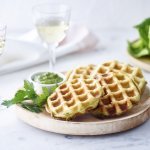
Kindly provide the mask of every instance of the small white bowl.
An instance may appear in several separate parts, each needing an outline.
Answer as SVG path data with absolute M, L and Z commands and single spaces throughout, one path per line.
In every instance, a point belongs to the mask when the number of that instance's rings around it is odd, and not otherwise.
M 40 71 L 42 72 L 37 72 L 32 74 L 29 79 L 33 84 L 34 86 L 35 91 L 39 94 L 42 93 L 42 87 L 46 87 L 50 92 L 51 88 L 52 87 L 56 85 L 56 84 L 42 84 L 38 82 L 34 81 L 35 76 L 40 74 L 43 73 L 49 72 L 47 71 Z M 57 85 L 59 85 L 63 83 L 66 79 L 65 75 L 63 74 L 62 73 L 49 71 L 50 72 L 53 73 L 54 73 L 60 76 L 63 80 L 61 82 L 57 83 Z

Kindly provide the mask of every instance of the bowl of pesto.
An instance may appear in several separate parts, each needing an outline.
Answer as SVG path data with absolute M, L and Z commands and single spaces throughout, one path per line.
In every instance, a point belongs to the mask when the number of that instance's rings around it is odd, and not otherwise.
M 30 81 L 34 84 L 35 90 L 39 93 L 41 93 L 43 87 L 49 88 L 48 89 L 50 93 L 51 89 L 52 88 L 58 86 L 64 82 L 66 78 L 64 74 L 57 72 L 43 72 L 45 71 L 41 72 L 33 73 L 30 77 Z

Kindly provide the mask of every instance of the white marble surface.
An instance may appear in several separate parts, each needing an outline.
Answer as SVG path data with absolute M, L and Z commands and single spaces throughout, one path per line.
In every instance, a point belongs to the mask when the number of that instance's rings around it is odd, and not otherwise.
M 149 150 L 150 148 L 150 121 L 148 121 L 141 126 L 132 130 L 126 132 L 109 135 L 101 136 L 75 136 L 61 135 L 47 132 L 36 129 L 28 125 L 17 119 L 15 114 L 15 110 L 13 107 L 7 110 L 0 111 L 0 150 L 35 150 L 33 149 L 42 150 L 64 150 L 68 149 L 75 150 L 108 150 L 116 149 L 131 150 L 138 150 L 136 149 Z M 71 68 L 77 65 L 93 63 L 100 63 L 109 60 L 117 59 L 122 61 L 129 62 L 128 58 L 126 56 L 126 40 L 135 36 L 132 31 L 127 30 L 121 31 L 118 30 L 114 31 L 108 30 L 102 31 L 95 31 L 100 38 L 102 45 L 97 51 L 93 51 L 78 53 L 71 54 L 57 60 L 56 69 L 60 71 L 66 70 Z M 0 96 L 4 98 L 9 98 L 15 92 L 17 88 L 21 86 L 22 80 L 28 78 L 29 74 L 33 72 L 41 69 L 45 69 L 48 67 L 48 63 L 45 64 L 17 72 L 2 76 L 0 76 Z M 150 81 L 150 74 L 145 72 L 144 73 L 148 81 Z

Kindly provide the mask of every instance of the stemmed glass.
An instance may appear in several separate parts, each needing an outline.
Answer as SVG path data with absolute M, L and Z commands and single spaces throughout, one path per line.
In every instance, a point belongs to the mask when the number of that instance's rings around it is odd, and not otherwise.
M 55 52 L 56 48 L 59 44 L 65 37 L 69 26 L 70 15 L 71 11 L 69 6 L 65 5 L 60 5 L 56 4 L 44 3 L 45 4 L 40 4 L 33 7 L 33 11 L 35 24 L 39 35 L 42 41 L 49 51 L 49 67 L 51 71 L 54 70 L 54 67 L 56 59 Z
M 6 31 L 7 26 L 2 24 L 0 24 L 0 55 L 3 53 L 5 45 Z M 1 96 L 0 98 L 0 111 L 4 109 L 5 109 L 5 107 L 1 105 L 2 101 Z
M 6 29 L 6 25 L 0 25 L 0 55 L 3 53 L 5 45 Z

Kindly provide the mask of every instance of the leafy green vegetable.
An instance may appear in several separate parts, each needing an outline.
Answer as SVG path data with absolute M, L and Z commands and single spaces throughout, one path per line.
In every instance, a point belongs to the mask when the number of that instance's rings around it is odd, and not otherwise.
M 30 82 L 26 80 L 24 80 L 24 90 L 25 88 L 27 98 L 31 99 L 36 97 L 37 95 L 34 89 L 33 83 Z
M 145 19 L 142 23 L 141 23 L 135 26 L 136 29 L 138 30 L 140 38 L 142 39 L 145 45 L 147 45 L 149 42 L 149 36 L 148 38 L 149 31 L 150 27 L 149 29 L 150 25 L 150 18 Z
M 42 106 L 45 102 L 45 101 L 48 97 L 49 96 L 49 92 L 47 88 L 45 87 L 42 88 L 43 92 L 43 93 L 37 96 L 34 102 L 37 106 Z
M 143 46 L 141 42 L 139 41 L 141 40 L 139 40 L 132 42 L 128 42 L 128 50 L 132 56 L 133 55 L 135 57 L 139 58 L 140 57 L 149 55 L 149 50 Z
M 41 107 L 37 106 L 33 104 L 27 103 L 22 103 L 21 106 L 26 109 L 32 112 L 34 112 L 38 113 L 42 112 L 42 111 Z
M 38 95 L 35 91 L 34 88 L 33 83 L 30 82 L 26 80 L 24 82 L 24 87 L 16 92 L 16 93 L 12 99 L 8 100 L 4 100 L 2 104 L 3 105 L 7 107 L 9 107 L 14 104 L 21 104 L 22 107 L 30 111 L 38 113 L 42 111 L 43 107 L 44 103 L 45 104 L 48 97 L 48 96 L 52 94 L 58 86 L 57 85 L 52 87 L 50 90 L 50 91 L 45 87 L 42 88 L 42 93 Z M 31 100 L 31 103 L 27 102 L 27 100 Z
M 140 57 L 146 56 L 150 56 L 150 18 L 145 19 L 142 23 L 141 23 L 135 26 L 136 30 L 137 29 L 139 33 L 139 39 L 136 40 L 132 42 L 128 42 L 128 49 L 129 53 L 135 57 L 139 58 Z
M 13 99 L 9 100 L 4 100 L 2 103 L 2 105 L 9 107 L 14 104 L 18 104 L 18 103 L 22 102 L 23 98 L 25 101 L 26 97 L 26 91 L 22 90 L 18 90 L 15 95 Z
M 52 92 L 53 93 L 58 86 L 58 84 L 54 85 L 56 86 L 51 87 L 50 92 L 49 90 L 51 96 Z

